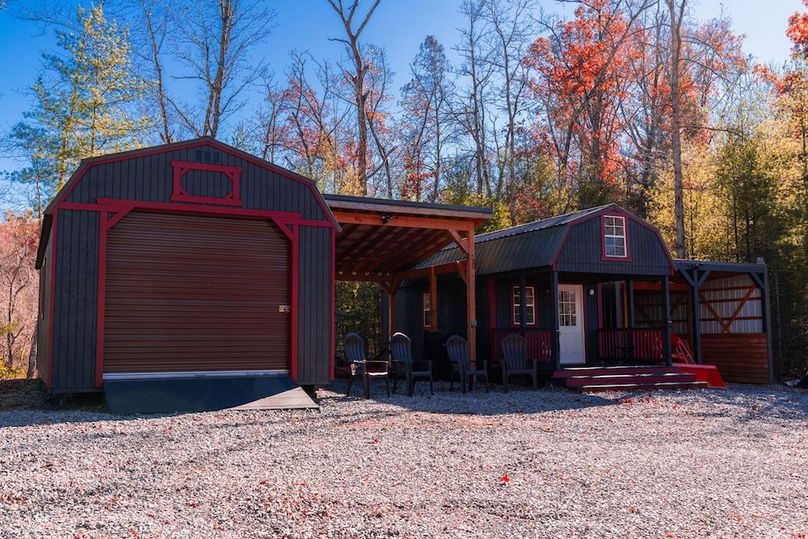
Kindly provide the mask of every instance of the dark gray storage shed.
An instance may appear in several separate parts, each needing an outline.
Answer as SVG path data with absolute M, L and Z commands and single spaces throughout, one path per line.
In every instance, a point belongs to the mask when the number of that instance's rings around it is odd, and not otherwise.
M 85 160 L 45 211 L 37 260 L 41 283 L 38 335 L 39 371 L 48 388 L 55 393 L 97 391 L 113 380 L 146 380 L 216 376 L 287 376 L 300 385 L 326 384 L 332 379 L 334 340 L 334 242 L 339 226 L 313 181 L 210 138 L 203 138 Z

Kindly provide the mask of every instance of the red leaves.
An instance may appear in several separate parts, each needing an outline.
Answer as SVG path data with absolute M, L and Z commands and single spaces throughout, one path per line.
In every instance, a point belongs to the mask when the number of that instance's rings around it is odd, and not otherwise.
M 794 52 L 808 59 L 808 13 L 795 12 L 789 19 L 789 25 L 786 34 L 794 44 Z M 806 7 L 808 7 L 808 0 L 802 0 Z

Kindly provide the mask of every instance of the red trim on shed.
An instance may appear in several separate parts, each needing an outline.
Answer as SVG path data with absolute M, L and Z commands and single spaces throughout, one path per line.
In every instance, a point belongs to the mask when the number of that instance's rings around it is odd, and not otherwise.
M 173 192 L 169 200 L 179 202 L 187 202 L 207 204 L 219 204 L 233 206 L 241 206 L 240 189 L 240 180 L 241 168 L 204 163 L 187 162 L 172 160 L 173 174 Z M 198 196 L 188 193 L 182 184 L 182 179 L 185 174 L 192 170 L 220 172 L 231 182 L 231 191 L 223 197 Z
M 102 164 L 174 151 L 199 147 L 208 145 L 218 150 L 231 154 L 252 164 L 274 172 L 286 178 L 306 186 L 314 196 L 324 216 L 328 218 L 333 228 L 339 231 L 340 227 L 313 180 L 304 177 L 284 168 L 251 155 L 210 137 L 202 137 L 192 140 L 168 144 L 87 159 L 83 160 L 79 167 L 47 207 L 45 213 L 52 213 L 61 205 L 90 167 Z
M 336 376 L 335 372 L 336 354 L 336 320 L 335 322 L 336 305 L 336 231 L 332 229 L 331 234 L 331 307 L 330 311 L 331 319 L 331 342 L 330 365 L 330 379 L 334 380 Z
M 299 319 L 298 305 L 299 293 L 299 226 L 293 226 L 290 237 L 291 245 L 290 292 L 291 299 L 290 326 L 290 377 L 294 380 L 298 380 L 298 351 Z M 285 225 L 279 225 L 280 229 L 285 229 L 284 232 L 288 231 Z
M 106 210 L 99 213 L 99 235 L 98 258 L 98 280 L 96 328 L 96 353 L 95 384 L 99 389 L 103 383 L 103 363 L 105 310 L 106 298 L 107 232 L 110 225 L 108 225 L 108 213 Z
M 107 234 L 110 229 L 129 213 L 134 210 L 154 212 L 181 213 L 238 218 L 265 219 L 271 220 L 284 234 L 290 242 L 291 257 L 290 282 L 290 351 L 289 372 L 292 379 L 297 379 L 299 368 L 298 347 L 299 327 L 299 224 L 305 221 L 308 226 L 328 226 L 332 228 L 332 245 L 335 232 L 328 221 L 301 220 L 299 213 L 201 206 L 175 203 L 156 203 L 98 198 L 98 206 L 82 205 L 83 210 L 93 209 L 100 212 L 102 222 L 99 241 L 98 303 L 95 382 L 98 388 L 103 384 L 104 311 L 105 307 Z M 49 352 L 49 364 L 52 363 L 52 343 Z M 112 218 L 108 217 L 107 212 L 116 212 Z M 332 303 L 334 296 L 334 285 L 332 281 Z M 332 349 L 334 345 L 334 337 L 332 332 Z

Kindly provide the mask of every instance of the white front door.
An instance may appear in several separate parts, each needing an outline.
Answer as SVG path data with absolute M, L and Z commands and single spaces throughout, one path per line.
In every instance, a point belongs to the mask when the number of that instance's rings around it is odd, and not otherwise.
M 585 363 L 585 335 L 582 303 L 583 299 L 583 285 L 571 285 L 561 284 L 559 288 L 559 295 L 558 299 L 559 311 L 560 343 L 560 363 L 564 365 Z

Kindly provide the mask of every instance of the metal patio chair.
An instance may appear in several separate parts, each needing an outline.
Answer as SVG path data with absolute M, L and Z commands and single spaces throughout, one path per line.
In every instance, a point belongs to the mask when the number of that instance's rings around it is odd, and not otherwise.
M 372 379 L 385 379 L 387 396 L 390 397 L 389 370 L 389 361 L 383 360 L 368 359 L 364 339 L 356 333 L 347 333 L 344 339 L 344 350 L 346 361 L 350 369 L 349 380 L 346 395 L 350 396 L 352 385 L 355 378 L 360 376 L 363 378 L 365 398 L 370 399 L 370 385 Z
M 529 357 L 527 350 L 527 343 L 525 338 L 518 334 L 509 334 L 501 341 L 500 345 L 502 353 L 502 359 L 501 363 L 503 384 L 506 392 L 509 390 L 508 382 L 510 377 L 514 375 L 529 375 L 532 380 L 534 389 L 538 387 L 538 359 Z
M 403 333 L 397 332 L 391 337 L 389 345 L 392 357 L 392 363 L 394 374 L 393 391 L 394 395 L 396 390 L 399 375 L 405 379 L 407 386 L 407 393 L 410 397 L 413 393 L 416 379 L 428 379 L 430 387 L 430 394 L 434 394 L 433 387 L 433 379 L 432 362 L 429 360 L 415 360 L 412 355 L 412 344 L 410 338 Z
M 454 376 L 456 372 L 459 376 L 462 392 L 466 393 L 466 381 L 469 380 L 469 390 L 473 390 L 473 383 L 479 378 L 484 378 L 486 383 L 486 390 L 489 391 L 489 381 L 486 361 L 477 360 L 476 368 L 472 369 L 470 362 L 469 347 L 468 343 L 465 338 L 458 335 L 452 335 L 448 339 L 445 345 L 450 361 L 453 366 L 453 373 L 450 385 L 450 392 L 453 388 Z

